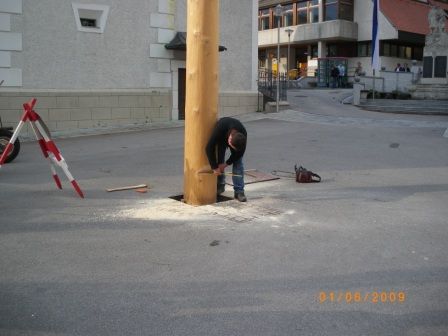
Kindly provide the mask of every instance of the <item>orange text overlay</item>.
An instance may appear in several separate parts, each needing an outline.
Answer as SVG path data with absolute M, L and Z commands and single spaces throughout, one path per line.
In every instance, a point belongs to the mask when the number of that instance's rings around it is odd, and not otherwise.
M 333 302 L 338 303 L 375 303 L 373 304 L 382 303 L 404 303 L 406 300 L 406 296 L 405 292 L 401 291 L 374 291 L 370 292 L 352 291 L 320 291 L 318 297 L 319 303 L 329 303 Z

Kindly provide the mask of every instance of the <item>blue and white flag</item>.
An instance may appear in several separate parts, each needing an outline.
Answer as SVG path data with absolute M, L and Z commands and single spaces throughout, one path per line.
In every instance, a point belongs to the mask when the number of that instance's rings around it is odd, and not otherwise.
M 371 51 L 372 49 L 371 61 L 372 69 L 377 70 L 381 69 L 380 68 L 379 63 L 379 28 L 378 24 L 379 4 L 379 0 L 373 0 L 373 5 L 372 26 L 372 46 Z

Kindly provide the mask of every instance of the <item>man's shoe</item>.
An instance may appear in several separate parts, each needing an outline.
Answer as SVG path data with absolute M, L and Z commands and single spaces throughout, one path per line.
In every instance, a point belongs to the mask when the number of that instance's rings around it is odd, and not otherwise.
M 217 187 L 217 195 L 221 195 L 225 190 L 225 185 L 223 184 L 219 184 Z
M 237 192 L 234 194 L 234 198 L 241 202 L 246 202 L 247 200 L 246 196 L 245 196 L 244 192 Z

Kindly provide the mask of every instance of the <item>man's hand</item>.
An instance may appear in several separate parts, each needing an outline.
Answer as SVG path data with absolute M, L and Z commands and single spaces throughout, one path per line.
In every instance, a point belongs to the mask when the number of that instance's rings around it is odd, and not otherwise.
M 215 175 L 219 175 L 223 174 L 225 169 L 228 165 L 224 163 L 220 164 L 219 163 L 218 167 L 213 170 L 213 172 Z
M 220 169 L 221 173 L 224 173 L 225 168 L 228 166 L 226 163 L 223 163 L 218 165 L 218 169 Z

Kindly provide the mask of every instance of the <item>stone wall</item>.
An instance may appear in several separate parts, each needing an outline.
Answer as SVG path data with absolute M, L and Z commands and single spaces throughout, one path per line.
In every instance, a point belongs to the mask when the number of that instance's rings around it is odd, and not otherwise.
M 38 98 L 35 110 L 47 125 L 50 131 L 57 135 L 62 134 L 69 134 L 74 135 L 79 134 L 88 129 L 114 129 L 126 126 L 143 126 L 172 120 L 172 91 L 126 90 L 57 91 L 47 90 L 2 90 L 0 94 L 0 116 L 4 126 L 16 127 L 23 112 L 22 105 L 33 97 Z M 219 116 L 234 116 L 257 111 L 258 103 L 256 92 L 221 92 L 219 99 Z M 21 133 L 21 136 L 28 137 L 33 136 L 32 130 L 26 126 Z
M 258 100 L 257 92 L 221 92 L 219 99 L 219 117 L 230 116 L 235 116 L 247 113 L 254 112 L 258 111 L 258 102 L 260 105 L 260 109 L 262 109 L 262 103 L 263 99 L 261 95 L 259 101 Z
M 22 104 L 32 98 L 38 98 L 35 110 L 47 125 L 50 131 L 61 133 L 68 132 L 75 133 L 84 129 L 103 128 L 109 128 L 124 125 L 142 125 L 170 120 L 171 103 L 171 96 L 169 92 L 141 90 L 117 91 L 57 91 L 42 90 L 38 91 L 0 91 L 0 115 L 4 126 L 17 126 L 23 111 Z M 27 127 L 22 133 L 23 136 L 32 136 L 32 130 Z

